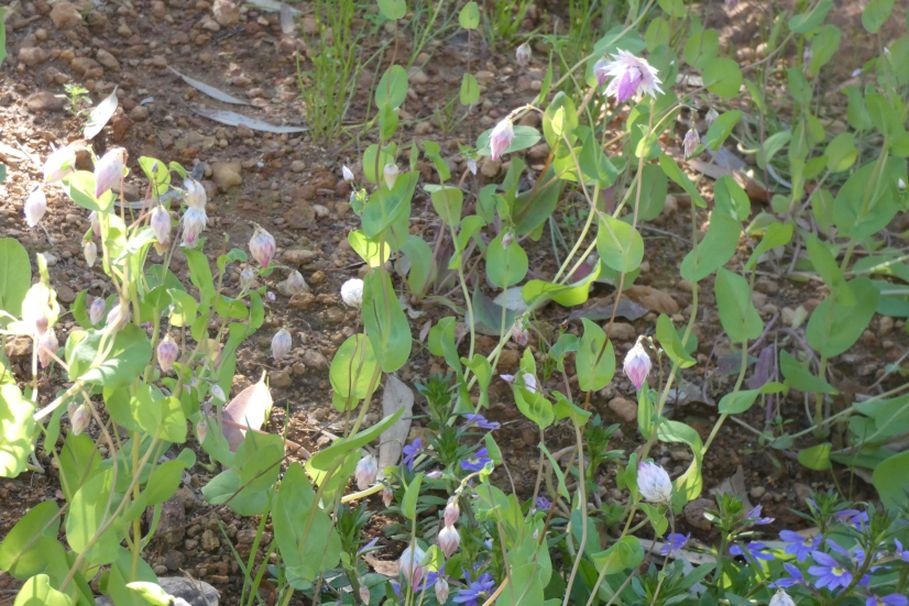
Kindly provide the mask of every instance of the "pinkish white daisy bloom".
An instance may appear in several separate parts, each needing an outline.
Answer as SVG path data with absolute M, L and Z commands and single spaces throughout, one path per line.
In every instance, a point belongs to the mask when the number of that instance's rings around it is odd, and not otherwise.
M 603 60 L 598 61 L 594 68 L 595 74 L 600 85 L 609 80 L 604 92 L 608 95 L 614 97 L 619 104 L 631 99 L 646 94 L 655 97 L 664 91 L 660 88 L 661 82 L 656 70 L 644 59 L 638 57 L 627 51 L 619 50 L 613 57 L 611 61 Z

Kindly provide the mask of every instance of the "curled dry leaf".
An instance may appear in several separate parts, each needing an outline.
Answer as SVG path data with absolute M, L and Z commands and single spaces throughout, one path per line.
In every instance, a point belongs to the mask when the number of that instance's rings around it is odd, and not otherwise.
M 397 463 L 410 430 L 414 400 L 414 395 L 411 389 L 394 375 L 387 375 L 382 404 L 384 417 L 391 415 L 403 408 L 404 412 L 394 424 L 381 434 L 379 452 L 379 478 L 383 476 L 384 469 Z
M 250 103 L 242 99 L 233 96 L 215 87 L 190 77 L 169 66 L 170 71 L 178 76 L 187 84 L 207 95 L 217 100 L 228 104 L 245 105 L 250 105 Z
M 272 406 L 273 401 L 268 387 L 265 382 L 265 372 L 257 383 L 244 389 L 225 406 L 222 415 L 222 431 L 230 446 L 231 450 L 235 451 L 242 442 L 249 429 L 256 431 L 260 430 L 264 423 Z
M 202 106 L 192 106 L 192 111 L 197 114 L 217 122 L 231 126 L 244 126 L 252 130 L 282 134 L 290 134 L 294 133 L 305 132 L 308 128 L 300 126 L 293 126 L 275 125 L 259 119 L 250 117 L 234 112 L 226 110 L 219 110 Z
M 83 135 L 86 140 L 91 140 L 100 132 L 109 121 L 118 107 L 119 103 L 117 95 L 117 87 L 103 100 L 91 110 L 88 120 L 84 128 Z

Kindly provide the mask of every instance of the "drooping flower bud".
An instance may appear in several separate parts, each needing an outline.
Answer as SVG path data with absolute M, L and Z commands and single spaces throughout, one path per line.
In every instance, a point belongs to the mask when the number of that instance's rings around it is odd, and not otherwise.
M 597 86 L 601 88 L 606 84 L 610 76 L 609 72 L 610 62 L 606 57 L 603 57 L 594 64 L 593 71 L 595 77 L 597 81 Z
M 355 474 L 356 483 L 359 490 L 365 490 L 371 486 L 375 481 L 378 473 L 378 466 L 376 458 L 370 454 L 365 454 L 359 461 L 356 467 Z
M 198 181 L 188 178 L 184 180 L 185 197 L 185 201 L 188 207 L 200 210 L 204 210 L 207 202 L 207 193 L 204 186 Z
M 93 301 L 89 309 L 89 319 L 92 325 L 96 325 L 102 319 L 105 309 L 105 300 L 97 296 Z
M 460 511 L 456 497 L 451 497 L 448 501 L 443 513 L 443 520 L 444 526 L 454 526 L 457 522 L 460 516 Z
M 284 281 L 278 283 L 277 286 L 278 291 L 284 295 L 289 297 L 309 291 L 310 289 L 301 273 L 297 270 L 292 270 Z
M 95 197 L 99 197 L 119 183 L 124 176 L 125 166 L 127 158 L 127 153 L 125 149 L 120 147 L 109 149 L 97 162 L 94 168 L 94 174 L 96 182 Z
M 395 163 L 391 162 L 385 165 L 383 169 L 383 175 L 386 186 L 390 189 L 393 188 L 400 173 L 399 169 Z
M 624 359 L 623 366 L 624 373 L 633 384 L 637 390 L 641 389 L 651 369 L 651 361 L 639 338 L 633 347 L 629 350 Z
M 156 205 L 149 214 L 149 224 L 155 236 L 157 243 L 164 246 L 170 243 L 171 221 L 170 215 L 166 209 L 160 205 Z
M 531 392 L 536 393 L 538 389 L 538 386 L 536 378 L 532 373 L 525 372 L 520 377 L 524 387 Z M 514 384 L 516 377 L 510 374 L 503 374 L 499 376 L 506 382 Z
M 196 244 L 198 237 L 205 228 L 207 221 L 207 216 L 204 210 L 198 208 L 188 207 L 183 216 L 183 235 L 182 237 L 183 245 L 187 247 L 192 247 Z
M 434 585 L 434 589 L 438 604 L 444 605 L 448 599 L 449 595 L 449 585 L 443 576 L 439 576 Z
M 47 368 L 53 360 L 53 357 L 56 353 L 59 347 L 59 343 L 55 334 L 55 332 L 52 328 L 44 332 L 38 340 L 37 345 L 37 356 L 42 368 Z
M 355 178 L 353 173 L 351 169 L 346 165 L 342 165 L 341 171 L 343 180 L 347 182 L 352 182 Z
M 709 128 L 719 116 L 718 112 L 714 108 L 710 108 L 705 116 L 705 122 L 708 127 Z
M 418 545 L 413 545 L 407 547 L 402 553 L 399 559 L 399 568 L 401 573 L 407 582 L 415 589 L 419 585 L 425 574 L 425 567 L 421 564 L 425 557 L 425 553 Z
M 393 490 L 389 487 L 385 487 L 382 492 L 382 497 L 383 503 L 386 507 L 390 507 L 393 501 L 394 495 Z
M 369 605 L 371 598 L 370 590 L 363 579 L 361 578 L 359 588 L 359 596 L 362 603 Z
M 27 198 L 24 207 L 24 213 L 26 224 L 30 227 L 36 227 L 46 212 L 47 208 L 47 200 L 43 191 L 39 188 L 31 192 Z
M 291 350 L 293 345 L 291 333 L 284 328 L 281 328 L 273 337 L 271 344 L 271 350 L 273 359 L 277 362 L 287 356 Z
M 507 117 L 497 123 L 490 135 L 489 146 L 490 144 L 490 156 L 492 160 L 499 160 L 511 145 L 514 138 L 514 131 L 512 121 Z
M 515 52 L 515 56 L 516 62 L 519 66 L 523 67 L 528 65 L 530 61 L 532 54 L 531 48 L 528 42 L 525 42 L 518 46 Z
M 358 278 L 353 278 L 343 282 L 340 293 L 342 301 L 347 305 L 354 308 L 359 308 L 362 304 L 364 281 Z
M 468 170 L 472 175 L 476 176 L 478 171 L 478 166 L 475 158 L 468 158 L 466 162 Z
M 240 273 L 240 285 L 242 289 L 247 290 L 253 287 L 255 282 L 256 274 L 255 270 L 247 266 Z
M 89 219 L 91 228 L 94 236 L 100 239 L 101 235 L 101 229 L 100 222 L 97 215 L 97 211 L 91 211 L 89 215 Z
M 208 428 L 208 424 L 204 416 L 200 421 L 196 423 L 194 428 L 196 433 L 197 439 L 199 444 L 203 444 L 207 435 Z
M 121 300 L 109 311 L 106 320 L 106 325 L 105 329 L 111 332 L 115 332 L 120 330 L 127 325 L 130 319 L 130 313 L 128 305 L 128 302 Z
M 458 531 L 452 526 L 445 526 L 439 533 L 437 539 L 439 546 L 446 558 L 450 558 L 458 549 L 460 542 L 460 537 Z
M 700 138 L 696 129 L 690 128 L 685 134 L 683 142 L 683 151 L 686 158 L 691 157 L 700 143 Z
M 73 435 L 79 435 L 87 429 L 91 420 L 91 412 L 87 404 L 82 404 L 70 413 L 70 419 Z
M 83 247 L 83 252 L 85 260 L 89 268 L 93 267 L 97 259 L 97 247 L 93 240 L 89 240 L 84 242 Z
M 160 368 L 163 373 L 168 373 L 173 367 L 173 365 L 179 356 L 179 345 L 167 334 L 159 343 L 156 351 L 157 355 L 157 360 Z
M 276 251 L 276 243 L 275 239 L 269 232 L 257 225 L 256 226 L 254 232 L 248 244 L 251 255 L 259 264 L 263 268 L 268 267 Z
M 443 476 L 443 470 L 433 470 L 427 473 L 425 477 L 428 479 L 435 480 L 441 479 Z
M 645 461 L 638 466 L 637 485 L 640 494 L 647 501 L 662 504 L 669 504 L 671 499 L 672 487 L 672 482 L 667 472 L 660 466 L 654 462 Z
M 32 336 L 38 336 L 43 335 L 50 325 L 51 308 L 49 304 L 51 293 L 49 288 L 42 282 L 36 282 L 29 288 L 22 302 L 22 325 L 20 333 Z
M 795 606 L 795 603 L 791 596 L 781 587 L 777 591 L 771 599 L 768 606 Z
M 214 399 L 220 402 L 226 402 L 227 398 L 225 393 L 223 389 L 217 384 L 212 384 L 210 388 L 210 393 Z
M 73 171 L 73 167 L 75 163 L 75 149 L 70 146 L 64 146 L 53 151 L 46 160 L 43 167 L 43 175 L 45 183 L 53 183 L 59 181 L 64 177 Z

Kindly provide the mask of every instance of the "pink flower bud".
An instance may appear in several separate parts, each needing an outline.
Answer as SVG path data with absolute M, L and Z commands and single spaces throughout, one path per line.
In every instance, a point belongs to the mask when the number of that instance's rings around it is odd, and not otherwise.
M 365 490 L 371 486 L 376 480 L 378 469 L 376 458 L 370 454 L 365 454 L 359 461 L 356 467 L 355 474 L 356 483 L 359 490 Z
M 121 300 L 109 311 L 106 320 L 106 325 L 105 330 L 115 332 L 120 330 L 127 325 L 130 319 L 130 314 L 128 304 L 126 301 Z
M 159 343 L 156 351 L 158 364 L 163 373 L 168 373 L 173 367 L 173 365 L 179 356 L 179 345 L 167 334 Z
M 357 308 L 361 307 L 362 303 L 364 284 L 363 280 L 356 278 L 345 281 L 341 288 L 340 292 L 342 301 L 347 305 L 351 307 Z
M 400 173 L 400 171 L 395 163 L 391 162 L 385 165 L 383 169 L 383 174 L 384 180 L 389 190 L 393 188 Z
M 36 227 L 44 215 L 47 209 L 47 200 L 44 192 L 40 189 L 34 189 L 27 198 L 24 207 L 24 213 L 26 222 L 29 227 Z
M 445 604 L 449 596 L 449 585 L 443 576 L 439 576 L 435 582 L 434 589 L 438 604 L 442 605 Z
M 106 307 L 105 302 L 102 298 L 98 297 L 93 300 L 93 301 L 89 309 L 89 319 L 92 325 L 96 325 L 102 318 Z
M 95 198 L 99 197 L 119 183 L 124 176 L 127 154 L 126 150 L 120 147 L 110 149 L 95 163 L 94 172 L 96 183 Z
M 272 339 L 271 346 L 272 357 L 277 362 L 287 356 L 291 350 L 293 345 L 292 341 L 292 337 L 289 331 L 283 328 L 276 332 Z
M 419 585 L 425 574 L 425 567 L 421 564 L 425 557 L 425 553 L 419 546 L 413 545 L 407 547 L 402 553 L 399 559 L 399 569 L 405 580 L 415 589 Z
M 70 419 L 73 435 L 79 435 L 87 429 L 91 420 L 91 412 L 87 404 L 82 404 L 70 413 Z
M 204 210 L 207 202 L 207 193 L 204 186 L 200 182 L 193 179 L 184 179 L 185 201 L 189 208 L 194 208 L 198 210 Z
M 390 507 L 393 501 L 394 495 L 393 490 L 389 487 L 385 487 L 382 492 L 382 497 L 383 503 L 386 507 Z
M 149 224 L 155 236 L 157 243 L 163 246 L 170 243 L 171 219 L 169 213 L 162 205 L 156 205 L 149 214 Z
M 624 359 L 623 366 L 624 372 L 637 390 L 641 389 L 651 369 L 651 361 L 639 338 L 633 347 L 629 350 Z
M 207 216 L 204 210 L 192 207 L 188 207 L 183 216 L 183 245 L 187 247 L 192 247 L 196 244 L 198 237 L 205 228 L 207 221 Z
M 75 163 L 75 148 L 69 146 L 65 146 L 53 151 L 47 158 L 43 167 L 44 183 L 53 183 L 58 181 L 73 171 L 73 167 Z
M 460 537 L 458 531 L 452 526 L 445 526 L 439 533 L 437 539 L 439 547 L 447 559 L 451 557 L 458 549 L 460 541 Z
M 513 142 L 514 136 L 513 125 L 510 118 L 506 117 L 497 124 L 493 129 L 490 135 L 489 143 L 491 152 L 490 156 L 492 160 L 498 160 L 506 152 Z
M 683 149 L 685 157 L 688 158 L 693 155 L 700 142 L 700 138 L 696 129 L 690 128 L 686 133 L 683 142 Z
M 528 42 L 525 42 L 518 46 L 515 52 L 516 63 L 523 68 L 529 64 L 532 54 L 531 48 Z
M 460 511 L 456 497 L 451 497 L 448 502 L 444 510 L 443 517 L 444 526 L 454 526 L 457 522 L 460 515 Z
M 51 311 L 49 304 L 51 293 L 49 288 L 43 282 L 36 282 L 29 288 L 22 302 L 22 333 L 31 336 L 41 336 L 49 327 Z
M 89 268 L 93 267 L 97 259 L 97 247 L 94 241 L 89 240 L 84 242 L 83 247 L 83 252 L 85 260 Z
M 637 481 L 638 490 L 641 496 L 647 501 L 662 504 L 669 504 L 671 499 L 672 487 L 672 482 L 667 472 L 660 465 L 647 461 L 640 464 L 638 468 Z
M 42 368 L 47 368 L 53 360 L 53 355 L 57 352 L 59 345 L 57 338 L 53 329 L 49 329 L 38 339 L 37 348 L 37 356 Z
M 257 225 L 249 242 L 249 249 L 252 256 L 259 264 L 263 268 L 268 267 L 276 251 L 276 242 L 274 237 L 267 231 Z

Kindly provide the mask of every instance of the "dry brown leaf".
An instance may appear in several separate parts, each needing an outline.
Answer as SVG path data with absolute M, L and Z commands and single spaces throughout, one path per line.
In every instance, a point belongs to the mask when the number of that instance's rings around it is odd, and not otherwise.
M 396 422 L 381 434 L 379 450 L 379 468 L 380 478 L 384 469 L 389 466 L 396 465 L 401 455 L 402 449 L 410 430 L 414 400 L 414 395 L 411 389 L 394 375 L 387 375 L 383 396 L 383 416 L 387 417 L 404 408 L 404 411 Z

